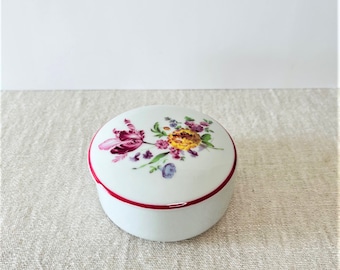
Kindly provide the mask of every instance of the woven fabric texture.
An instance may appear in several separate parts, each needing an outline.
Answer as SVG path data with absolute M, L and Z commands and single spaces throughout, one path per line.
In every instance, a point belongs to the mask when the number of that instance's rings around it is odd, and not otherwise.
M 216 90 L 84 91 L 2 91 L 1 99 L 1 269 L 220 269 L 338 269 L 337 252 L 337 124 L 337 89 L 306 89 L 282 90 Z M 170 104 L 183 106 L 201 111 L 216 119 L 229 131 L 235 142 L 238 152 L 238 177 L 233 197 L 226 213 L 218 223 L 206 232 L 192 239 L 171 243 L 153 242 L 137 238 L 126 233 L 113 224 L 105 215 L 99 203 L 94 181 L 90 177 L 86 162 L 87 151 L 91 138 L 98 128 L 116 115 L 133 108 L 153 104 Z

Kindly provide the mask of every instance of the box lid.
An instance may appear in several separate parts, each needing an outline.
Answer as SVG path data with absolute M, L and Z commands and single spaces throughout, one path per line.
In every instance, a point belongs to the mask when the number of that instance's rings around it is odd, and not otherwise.
M 174 106 L 159 105 L 142 107 L 134 109 L 119 115 L 108 122 L 96 133 L 91 142 L 88 153 L 88 163 L 93 178 L 100 184 L 113 196 L 122 201 L 138 206 L 157 209 L 167 209 L 188 206 L 202 201 L 214 195 L 226 185 L 234 173 L 236 165 L 236 148 L 231 138 L 225 129 L 215 120 L 207 115 L 190 109 Z

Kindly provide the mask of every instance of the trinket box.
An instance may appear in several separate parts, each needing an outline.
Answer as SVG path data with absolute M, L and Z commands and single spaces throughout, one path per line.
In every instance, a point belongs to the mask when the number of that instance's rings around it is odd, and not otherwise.
M 193 237 L 205 231 L 215 224 L 224 215 L 233 193 L 237 160 L 236 149 L 232 139 L 228 133 L 218 122 L 207 115 L 190 109 L 174 106 L 157 105 L 137 108 L 118 115 L 104 125 L 93 137 L 88 152 L 88 163 L 91 175 L 95 181 L 100 202 L 105 213 L 118 227 L 131 234 L 145 239 L 157 241 L 178 241 Z

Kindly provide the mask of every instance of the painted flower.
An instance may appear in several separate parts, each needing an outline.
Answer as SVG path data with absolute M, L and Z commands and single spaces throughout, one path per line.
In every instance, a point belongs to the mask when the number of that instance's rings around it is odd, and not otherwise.
M 198 124 L 196 124 L 192 121 L 186 121 L 185 123 L 190 129 L 191 130 L 197 132 L 201 132 L 205 129 L 204 128 L 202 125 Z
M 138 152 L 132 157 L 130 157 L 130 160 L 135 162 L 138 161 L 139 161 L 140 152 Z
M 168 141 L 164 140 L 157 140 L 155 144 L 158 149 L 167 149 L 169 145 Z
M 197 157 L 198 155 L 197 151 L 195 151 L 191 149 L 187 151 L 189 152 L 187 153 L 190 153 L 192 157 Z
M 177 149 L 184 150 L 188 150 L 196 147 L 201 144 L 201 140 L 200 136 L 197 132 L 187 129 L 178 129 L 180 130 L 175 130 L 175 131 L 168 135 L 168 140 L 171 146 Z
M 143 154 L 143 158 L 148 159 L 152 158 L 153 156 L 152 152 L 149 150 L 148 150 Z
M 174 164 L 173 163 L 169 163 L 165 165 L 162 169 L 162 176 L 165 178 L 169 179 L 173 177 L 176 172 L 176 168 Z
M 202 121 L 201 120 L 200 125 L 208 127 L 206 126 L 209 126 L 209 123 L 204 121 Z
M 141 130 L 140 131 L 136 130 L 134 126 L 129 120 L 125 119 L 125 121 L 124 121 L 128 128 L 128 130 L 119 131 L 115 129 L 113 131 L 115 137 L 106 140 L 100 144 L 98 145 L 99 149 L 104 150 L 108 150 L 113 154 L 118 154 L 122 155 L 135 150 L 140 147 L 143 143 L 144 136 L 144 132 L 145 131 Z
M 178 149 L 173 147 L 170 147 L 170 152 L 171 156 L 175 159 L 179 159 L 181 158 L 180 154 L 182 152 Z
M 199 156 L 198 152 L 208 148 L 219 150 L 223 150 L 223 148 L 216 148 L 212 143 L 212 134 L 214 131 L 210 129 L 210 125 L 214 122 L 204 119 L 197 124 L 193 118 L 185 116 L 184 127 L 183 123 L 169 117 L 164 117 L 167 122 L 161 129 L 160 122 L 156 122 L 150 130 L 158 139 L 154 142 L 148 142 L 144 141 L 144 130 L 137 130 L 130 120 L 125 119 L 124 122 L 127 126 L 127 130 L 119 130 L 113 129 L 114 137 L 106 140 L 98 145 L 99 149 L 106 150 L 115 155 L 112 161 L 117 162 L 124 159 L 129 156 L 131 161 L 140 163 L 141 158 L 146 159 L 141 165 L 131 168 L 138 169 L 148 166 L 150 174 L 156 171 L 161 171 L 163 178 L 169 179 L 173 177 L 176 172 L 176 168 L 175 163 L 181 161 L 186 161 L 186 154 L 194 158 Z M 136 151 L 142 144 L 147 144 L 149 150 L 153 147 L 158 149 L 152 152 L 147 149 Z M 173 158 L 173 163 L 166 163 L 169 156 Z
M 175 128 L 176 127 L 178 123 L 175 119 L 171 119 L 169 125 L 171 126 L 169 127 Z

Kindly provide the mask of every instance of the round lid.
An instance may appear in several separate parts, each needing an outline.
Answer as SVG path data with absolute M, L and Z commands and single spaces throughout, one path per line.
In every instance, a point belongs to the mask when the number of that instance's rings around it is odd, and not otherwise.
M 119 115 L 104 125 L 93 137 L 88 153 L 88 162 L 90 170 L 95 180 L 100 184 L 113 196 L 125 202 L 142 207 L 158 209 L 167 209 L 177 207 L 182 207 L 197 203 L 211 197 L 224 187 L 232 176 L 236 166 L 236 151 L 233 141 L 225 129 L 211 117 L 193 110 L 175 106 L 166 106 L 160 105 L 142 107 L 134 109 Z

